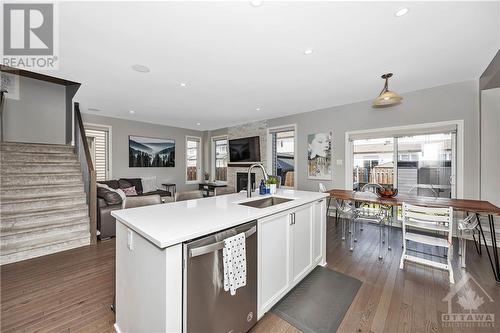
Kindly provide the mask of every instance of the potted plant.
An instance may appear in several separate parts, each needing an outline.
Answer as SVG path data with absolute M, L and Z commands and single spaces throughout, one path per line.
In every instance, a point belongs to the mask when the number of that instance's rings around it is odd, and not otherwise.
M 205 171 L 204 176 L 205 181 L 209 181 L 209 174 L 210 173 L 206 172 Z
M 266 182 L 266 185 L 268 185 L 270 189 L 270 193 L 271 195 L 276 194 L 277 190 L 278 178 L 274 176 L 269 176 Z

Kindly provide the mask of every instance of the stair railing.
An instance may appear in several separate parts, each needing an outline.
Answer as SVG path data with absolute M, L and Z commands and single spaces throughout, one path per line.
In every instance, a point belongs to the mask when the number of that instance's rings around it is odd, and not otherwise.
M 97 197 L 96 174 L 93 164 L 91 155 L 87 140 L 79 106 L 79 103 L 75 102 L 74 105 L 74 120 L 75 124 L 74 129 L 74 139 L 77 156 L 80 163 L 83 174 L 84 189 L 87 196 L 87 202 L 89 210 L 91 240 L 91 244 L 95 244 L 97 240 Z
M 4 123 L 3 119 L 4 107 L 5 94 L 8 91 L 0 89 L 0 142 L 3 142 L 4 140 L 4 131 L 3 127 Z

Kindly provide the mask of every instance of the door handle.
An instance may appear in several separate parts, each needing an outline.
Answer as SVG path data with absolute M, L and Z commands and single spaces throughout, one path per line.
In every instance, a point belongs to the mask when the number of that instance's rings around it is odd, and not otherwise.
M 294 225 L 295 223 L 295 213 L 290 213 L 290 219 L 291 217 L 290 221 L 290 225 Z
M 219 241 L 221 242 L 218 242 L 203 246 L 195 248 L 190 249 L 190 256 L 191 258 L 195 257 L 220 250 L 224 248 L 224 241 Z M 257 226 L 253 226 L 252 228 L 244 232 L 245 233 L 245 237 L 248 238 L 254 234 L 257 230 Z

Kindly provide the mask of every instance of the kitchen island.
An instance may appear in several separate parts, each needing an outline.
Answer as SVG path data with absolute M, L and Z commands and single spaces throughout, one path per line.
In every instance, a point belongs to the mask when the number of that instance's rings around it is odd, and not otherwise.
M 318 264 L 326 264 L 326 193 L 288 190 L 279 190 L 276 195 L 247 198 L 245 194 L 235 194 L 115 211 L 111 213 L 117 219 L 116 230 L 116 330 L 121 333 L 138 332 L 187 332 L 186 268 L 191 254 L 186 249 L 186 243 L 199 238 L 256 221 L 256 317 L 252 320 L 259 319 Z

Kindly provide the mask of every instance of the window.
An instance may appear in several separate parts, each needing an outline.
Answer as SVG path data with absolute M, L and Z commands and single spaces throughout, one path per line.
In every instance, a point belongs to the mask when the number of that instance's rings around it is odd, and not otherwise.
M 216 137 L 212 139 L 213 163 L 213 179 L 216 181 L 221 181 L 226 182 L 227 180 L 228 152 L 228 141 L 227 137 Z
M 109 138 L 110 128 L 106 127 L 101 127 L 97 125 L 91 125 L 85 124 L 85 132 L 87 141 L 92 158 L 92 160 L 96 173 L 96 177 L 97 181 L 109 179 L 111 178 L 110 169 L 110 140 Z
M 281 180 L 281 187 L 295 188 L 295 181 L 295 125 L 291 125 L 278 128 L 269 129 L 268 151 L 270 151 L 268 157 L 270 160 L 268 168 L 271 174 L 278 176 Z
M 199 182 L 201 178 L 200 172 L 201 154 L 201 138 L 197 137 L 186 137 L 186 183 L 192 183 Z

